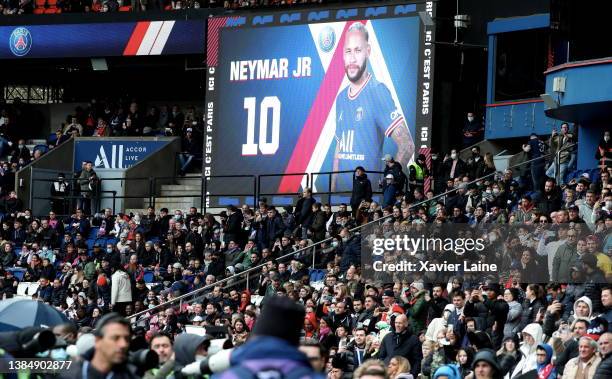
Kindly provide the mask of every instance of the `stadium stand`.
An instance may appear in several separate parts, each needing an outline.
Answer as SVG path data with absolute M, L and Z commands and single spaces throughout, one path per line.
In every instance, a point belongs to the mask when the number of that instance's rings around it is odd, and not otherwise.
M 349 202 L 336 202 L 330 173 L 329 190 L 301 185 L 298 193 L 263 194 L 260 179 L 265 176 L 282 177 L 298 174 L 272 172 L 254 176 L 253 200 L 228 205 L 196 203 L 189 196 L 202 191 L 206 178 L 206 116 L 196 103 L 131 99 L 118 88 L 113 96 L 96 98 L 62 116 L 64 121 L 34 134 L 19 99 L 0 104 L 0 361 L 28 358 L 57 363 L 71 361 L 74 367 L 48 373 L 63 378 L 203 378 L 454 379 L 602 379 L 612 377 L 612 153 L 609 129 L 600 128 L 598 144 L 580 123 L 563 122 L 544 133 L 498 138 L 492 145 L 490 123 L 476 119 L 471 111 L 452 133 L 463 136 L 459 143 L 447 137 L 448 148 L 423 148 L 407 163 L 397 153 L 373 157 L 385 168 L 381 173 L 353 167 Z M 101 185 L 93 162 L 74 162 L 76 170 L 54 170 L 48 211 L 38 213 L 25 206 L 16 175 L 59 147 L 82 136 L 106 141 L 129 136 L 148 142 L 162 136 L 180 137 L 180 151 L 162 165 L 174 166 L 176 175 L 148 193 L 154 204 L 146 210 L 97 208 L 94 187 Z M 4 15 L 163 10 L 222 7 L 229 9 L 318 5 L 321 1 L 188 1 L 84 2 L 37 0 L 0 3 Z M 0 377 L 46 377 L 31 368 L 7 369 L 1 361 Z M 431 239 L 451 242 L 453 247 L 400 245 L 400 241 Z M 390 127 L 381 131 L 390 137 L 404 117 L 392 108 Z M 351 64 L 330 70 L 350 79 Z M 235 189 L 228 184 L 221 195 L 233 200 Z M 16 314 L 22 302 L 36 316 Z M 365 110 L 357 108 L 353 122 L 362 122 Z M 352 33 L 365 33 L 361 22 L 357 21 Z M 481 244 L 481 249 L 468 249 L 466 240 Z M 588 165 L 578 163 L 580 155 L 589 157 Z M 67 201 L 91 190 L 92 196 Z M 280 205 L 280 194 L 292 203 Z M 227 169 L 218 176 L 231 176 Z

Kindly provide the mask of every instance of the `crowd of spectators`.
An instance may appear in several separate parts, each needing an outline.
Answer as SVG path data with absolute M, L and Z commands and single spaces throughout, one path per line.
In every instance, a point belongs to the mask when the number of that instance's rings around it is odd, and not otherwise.
M 55 135 L 47 141 L 50 147 L 59 145 L 71 137 L 82 136 L 105 137 L 125 137 L 178 136 L 182 138 L 181 153 L 178 157 L 180 165 L 179 170 L 180 175 L 186 174 L 195 161 L 202 158 L 203 119 L 194 106 L 189 106 L 184 112 L 179 105 L 165 106 L 149 106 L 144 113 L 137 102 L 131 102 L 124 105 L 108 102 L 102 102 L 94 100 L 85 107 L 78 107 L 74 114 L 67 116 L 66 122 L 57 130 Z
M 373 370 L 393 378 L 516 378 L 530 372 L 541 378 L 609 378 L 611 368 L 612 294 L 609 284 L 612 277 L 612 183 L 605 137 L 597 153 L 602 165 L 595 175 L 586 175 L 570 180 L 543 177 L 540 183 L 529 178 L 530 168 L 497 173 L 490 157 L 473 148 L 471 157 L 464 163 L 453 150 L 443 161 L 426 168 L 425 178 L 413 177 L 418 170 L 402 170 L 389 158 L 379 203 L 364 169 L 357 168 L 351 206 L 342 204 L 336 209 L 319 202 L 307 188 L 294 205 L 276 209 L 261 198 L 257 208 L 230 206 L 218 215 L 200 214 L 195 207 L 186 212 L 149 208 L 146 214 L 112 214 L 110 209 L 91 215 L 79 208 L 69 217 L 61 220 L 54 211 L 39 218 L 20 204 L 13 191 L 1 205 L 0 290 L 3 299 L 14 297 L 20 282 L 39 282 L 33 298 L 49 304 L 65 314 L 84 335 L 109 311 L 128 316 L 134 331 L 138 330 L 152 346 L 179 344 L 189 327 L 198 326 L 227 328 L 229 345 L 240 346 L 249 342 L 256 320 L 264 316 L 267 303 L 284 296 L 306 310 L 301 327 L 302 348 L 313 368 L 334 379 L 360 377 Z M 465 272 L 414 272 L 400 277 L 392 273 L 382 279 L 368 276 L 361 249 L 372 240 L 354 227 L 378 220 L 378 231 L 388 238 L 418 225 L 435 224 L 469 228 L 471 235 L 483 237 L 486 247 L 476 258 L 484 263 L 497 263 L 500 271 L 478 277 Z M 127 114 L 101 107 L 103 116 L 88 118 L 121 133 L 144 133 L 148 121 L 137 116 L 124 131 L 136 109 L 131 106 Z M 64 133 L 94 133 L 95 123 L 79 123 L 77 118 L 65 126 Z M 415 260 L 436 262 L 447 259 L 434 250 L 417 252 Z M 200 288 L 181 303 L 157 306 Z M 164 365 L 170 355 L 167 346 L 157 349 Z M 545 146 L 545 142 L 536 136 L 524 145 Z M 187 129 L 186 117 L 173 126 Z M 448 190 L 453 192 L 434 199 L 435 194 Z M 426 165 L 421 156 L 416 163 Z

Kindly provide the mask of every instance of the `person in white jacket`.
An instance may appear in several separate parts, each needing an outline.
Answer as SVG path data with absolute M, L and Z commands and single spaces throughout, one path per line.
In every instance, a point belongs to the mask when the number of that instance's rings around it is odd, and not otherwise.
M 425 339 L 432 341 L 437 342 L 437 338 L 438 334 L 441 330 L 445 331 L 448 325 L 448 320 L 451 314 L 455 310 L 455 306 L 452 304 L 447 304 L 444 309 L 442 313 L 442 317 L 434 318 L 430 323 L 425 334 Z
M 120 265 L 118 265 L 111 277 L 111 305 L 113 310 L 125 316 L 125 307 L 132 302 L 132 293 L 131 284 L 129 276 Z
M 536 355 L 537 345 L 543 341 L 543 331 L 541 325 L 537 323 L 530 323 L 522 330 L 522 339 L 521 346 L 519 350 L 522 355 L 521 359 L 513 371 L 510 379 L 537 368 L 537 357 Z

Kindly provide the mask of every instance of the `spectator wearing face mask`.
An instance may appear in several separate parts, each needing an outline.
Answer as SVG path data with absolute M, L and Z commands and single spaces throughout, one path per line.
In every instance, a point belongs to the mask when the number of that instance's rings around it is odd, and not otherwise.
M 484 127 L 480 121 L 475 119 L 473 112 L 468 112 L 466 120 L 463 127 L 463 147 L 467 147 L 472 145 L 482 140 L 484 135 Z
M 442 171 L 444 180 L 459 178 L 467 173 L 467 169 L 466 165 L 464 161 L 460 159 L 458 154 L 457 149 L 452 149 L 450 156 L 446 156 L 443 163 Z

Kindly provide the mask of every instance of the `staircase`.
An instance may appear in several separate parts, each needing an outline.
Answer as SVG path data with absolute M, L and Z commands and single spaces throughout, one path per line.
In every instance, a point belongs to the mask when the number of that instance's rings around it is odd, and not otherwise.
M 168 208 L 171 213 L 176 209 L 186 211 L 191 207 L 195 207 L 200 209 L 201 205 L 201 199 L 200 199 L 202 182 L 200 173 L 196 173 L 192 174 L 188 174 L 184 177 L 176 179 L 176 184 L 167 184 L 161 185 L 161 190 L 155 201 L 155 209 Z

